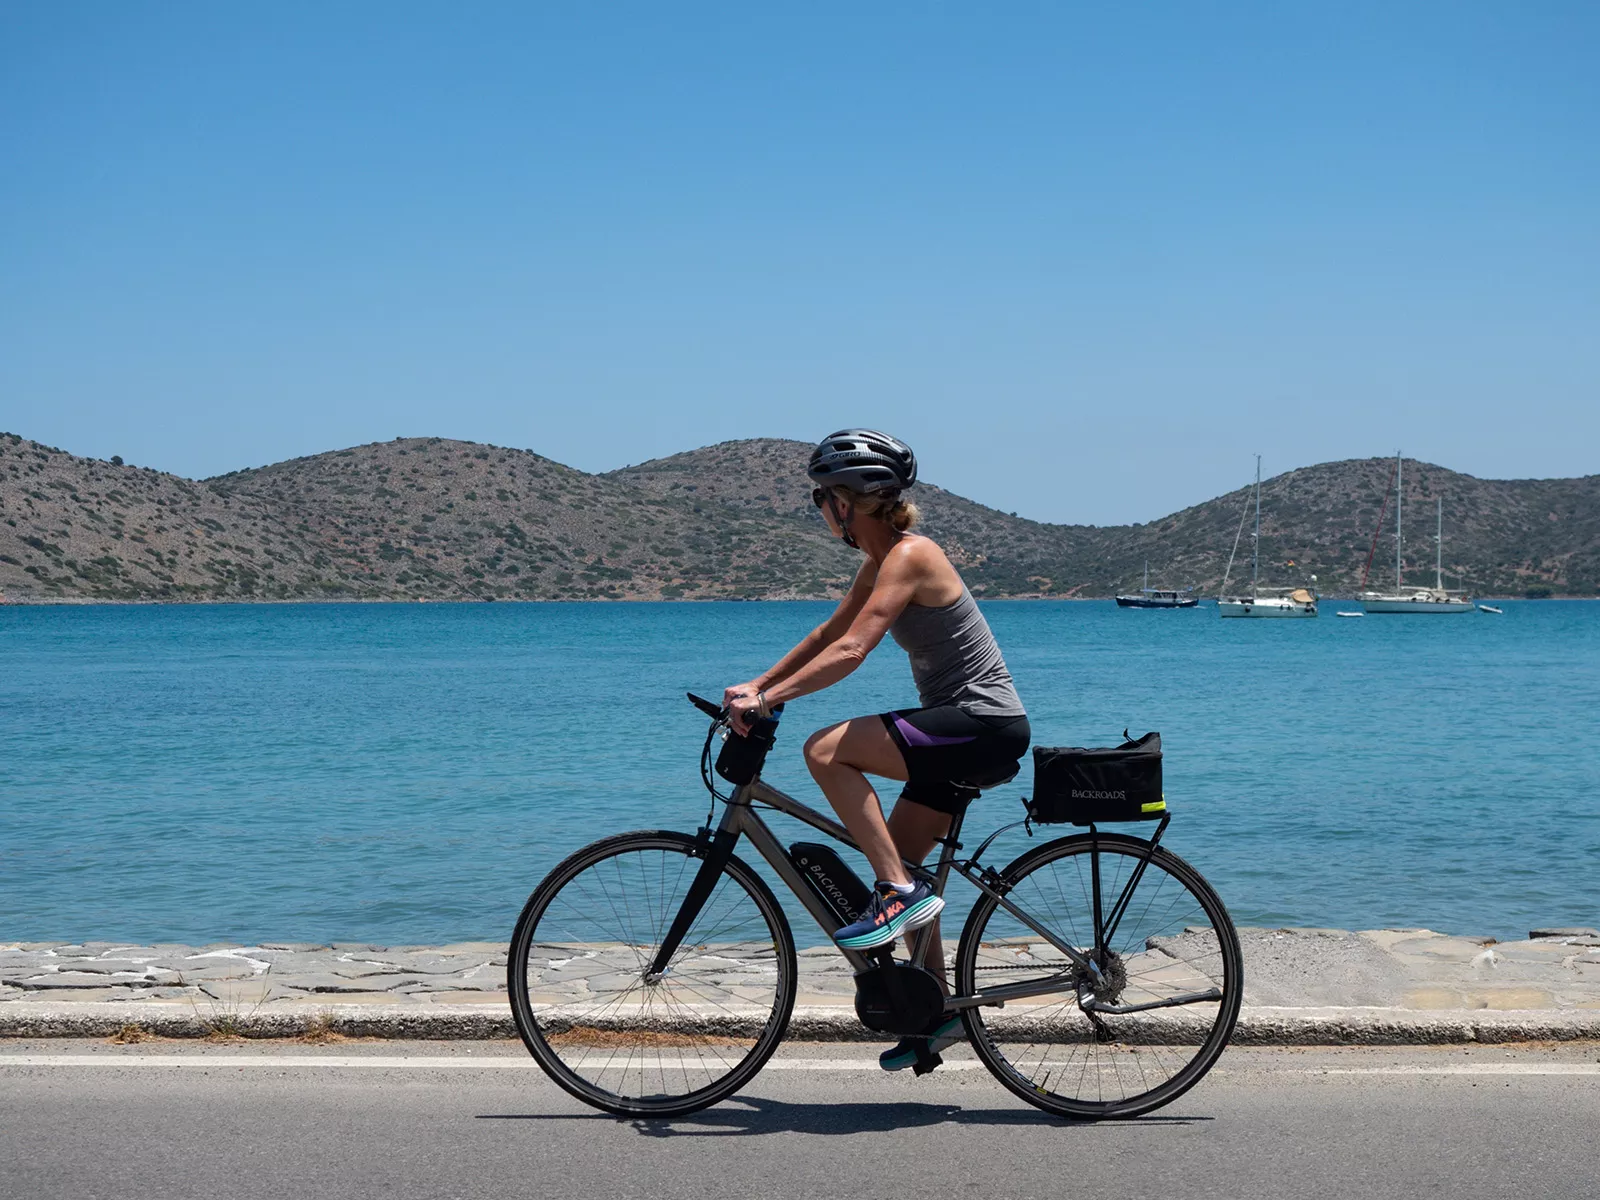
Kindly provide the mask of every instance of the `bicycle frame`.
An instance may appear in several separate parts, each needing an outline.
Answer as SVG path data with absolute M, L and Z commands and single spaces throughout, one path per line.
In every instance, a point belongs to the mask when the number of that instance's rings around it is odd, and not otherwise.
M 759 803 L 784 813 L 854 849 L 860 849 L 842 823 L 824 815 L 758 778 L 735 789 L 715 830 L 701 829 L 705 860 L 648 972 L 653 975 L 663 974 L 740 838 L 745 836 L 830 938 L 837 928 L 836 917 L 806 883 L 790 861 L 786 849 L 753 806 Z M 1100 972 L 1092 958 L 1059 938 L 1007 899 L 1000 875 L 989 868 L 978 869 L 978 856 L 1008 825 L 989 837 L 970 860 L 956 859 L 961 818 L 956 817 L 941 844 L 941 853 L 933 871 L 907 861 L 908 870 L 931 880 L 941 896 L 952 868 L 1061 953 L 1079 970 L 1099 979 Z M 995 987 L 946 999 L 946 1011 L 989 1005 L 1062 991 L 1063 971 L 1040 979 Z M 836 946 L 858 975 L 874 966 L 867 954 Z M 920 963 L 932 926 L 919 931 L 912 946 L 911 961 Z M 1107 1007 L 1104 1011 L 1122 1012 L 1169 1006 L 1173 999 L 1149 1005 Z M 1135 874 L 1114 912 L 1118 916 L 1139 876 Z M 1096 913 L 1097 941 L 1103 943 L 1114 929 L 1104 930 Z M 1173 998 L 1180 1003 L 1192 1003 L 1199 996 Z

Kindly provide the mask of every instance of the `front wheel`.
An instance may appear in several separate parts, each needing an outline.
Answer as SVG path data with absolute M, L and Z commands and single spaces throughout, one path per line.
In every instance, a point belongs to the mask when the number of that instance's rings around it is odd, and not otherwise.
M 1097 972 L 1088 972 L 986 892 L 975 905 L 964 928 L 957 955 L 956 982 L 961 995 L 1009 985 L 1026 985 L 1042 992 L 997 1006 L 964 1009 L 967 1031 L 977 1054 L 1004 1085 L 1027 1102 L 1060 1115 L 1089 1119 L 1136 1116 L 1170 1102 L 1196 1083 L 1222 1053 L 1236 1021 L 1242 997 L 1242 957 L 1236 933 L 1222 902 L 1202 877 L 1179 856 L 1135 838 L 1114 834 L 1082 835 L 1052 841 L 1021 856 L 1005 869 L 999 891 L 1034 923 L 1096 964 Z M 1097 850 L 1101 915 L 1108 920 L 1125 897 L 1121 919 L 1102 948 L 1096 935 L 1095 868 Z M 1119 1014 L 1096 1010 L 1096 1006 L 1138 1010 Z
M 788 1024 L 796 994 L 796 957 L 790 927 L 770 889 L 743 861 L 731 857 L 665 971 L 656 976 L 648 969 L 703 861 L 704 846 L 688 835 L 656 830 L 618 835 L 577 851 L 553 869 L 528 900 L 513 935 L 508 961 L 508 984 L 514 1021 L 529 1051 L 554 1081 L 577 1098 L 604 1110 L 628 1116 L 677 1116 L 698 1110 L 732 1095 L 755 1075 L 777 1047 Z

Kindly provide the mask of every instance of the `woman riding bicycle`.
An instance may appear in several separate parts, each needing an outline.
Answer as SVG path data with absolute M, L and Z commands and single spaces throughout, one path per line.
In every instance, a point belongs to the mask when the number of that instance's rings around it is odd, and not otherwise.
M 902 860 L 920 864 L 977 792 L 969 780 L 992 778 L 1020 760 L 1030 743 L 1029 722 L 994 637 L 961 577 L 937 544 L 911 531 L 918 515 L 901 494 L 916 482 L 916 457 L 905 443 L 880 432 L 849 428 L 824 438 L 811 455 L 807 474 L 816 486 L 812 496 L 833 535 L 866 556 L 847 594 L 834 613 L 764 674 L 725 690 L 724 702 L 740 735 L 778 704 L 827 688 L 852 673 L 887 633 L 908 653 L 920 707 L 861 717 L 819 730 L 803 748 L 809 770 L 877 874 L 872 903 L 861 919 L 834 934 L 838 945 L 852 949 L 881 948 L 907 931 L 936 921 L 944 902 L 925 881 L 913 879 Z M 961 1037 L 959 1016 L 940 1016 L 922 1035 L 936 1052 Z M 906 784 L 887 822 L 868 774 Z M 900 1070 L 916 1061 L 915 1046 L 909 1038 L 880 1057 L 885 1069 Z M 943 948 L 936 925 L 922 963 L 945 985 Z

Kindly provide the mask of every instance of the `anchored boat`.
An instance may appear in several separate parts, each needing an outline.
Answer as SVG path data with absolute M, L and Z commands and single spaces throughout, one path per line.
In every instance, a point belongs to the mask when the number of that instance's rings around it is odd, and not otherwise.
M 1227 597 L 1227 585 L 1244 522 L 1250 511 L 1248 504 L 1241 519 L 1218 601 L 1219 614 L 1223 617 L 1292 618 L 1314 617 L 1318 615 L 1317 598 L 1313 590 L 1308 588 L 1260 588 L 1259 582 L 1260 517 L 1260 458 L 1258 454 L 1254 492 L 1255 525 L 1252 548 L 1252 582 L 1249 596 Z
M 1219 612 L 1222 617 L 1313 617 L 1318 616 L 1317 597 L 1309 588 L 1290 589 L 1256 589 L 1251 597 L 1219 599 Z
M 1199 599 L 1192 594 L 1194 588 L 1176 589 L 1154 589 L 1149 586 L 1148 560 L 1144 568 L 1144 585 L 1137 594 L 1120 594 L 1115 597 L 1118 607 L 1153 609 L 1172 609 L 1196 607 Z
M 1442 497 L 1437 497 L 1436 556 L 1436 582 L 1434 587 L 1405 587 L 1403 583 L 1402 560 L 1402 497 L 1403 459 L 1397 454 L 1394 476 L 1396 484 L 1395 498 L 1396 516 L 1396 585 L 1393 593 L 1363 592 L 1360 598 L 1365 611 L 1370 614 L 1439 614 L 1472 612 L 1475 607 L 1473 600 L 1464 592 L 1446 590 L 1442 581 Z M 1380 511 L 1380 530 L 1383 515 Z

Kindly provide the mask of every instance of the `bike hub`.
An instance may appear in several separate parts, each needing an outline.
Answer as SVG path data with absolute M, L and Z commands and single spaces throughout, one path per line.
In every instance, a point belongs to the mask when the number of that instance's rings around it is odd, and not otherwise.
M 1127 983 L 1127 970 L 1121 956 L 1110 950 L 1095 953 L 1091 958 L 1092 970 L 1086 980 L 1096 1001 L 1102 1004 L 1113 1004 L 1118 1001 Z

